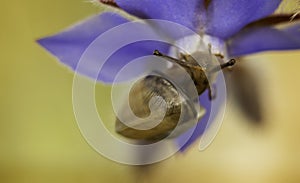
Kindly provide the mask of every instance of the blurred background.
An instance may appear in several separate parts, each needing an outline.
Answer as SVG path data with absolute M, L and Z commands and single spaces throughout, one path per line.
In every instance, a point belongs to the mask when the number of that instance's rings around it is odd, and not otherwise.
M 275 183 L 283 182 L 296 183 L 300 182 L 300 117 L 299 113 L 300 97 L 300 51 L 278 52 L 270 52 L 262 54 L 257 54 L 247 58 L 247 63 L 260 70 L 260 79 L 263 102 L 264 119 L 263 125 L 253 127 L 231 101 L 228 102 L 226 116 L 220 131 L 212 144 L 203 152 L 198 151 L 197 142 L 186 151 L 156 165 L 144 176 L 137 176 L 137 168 L 119 164 L 102 157 L 89 146 L 81 135 L 74 117 L 72 106 L 72 85 L 73 73 L 61 65 L 51 56 L 35 43 L 36 39 L 56 32 L 84 18 L 100 12 L 100 8 L 81 0 L 27 0 L 23 1 L 1 0 L 0 23 L 1 56 L 0 69 L 0 182 L 96 182 L 177 182 L 270 182 Z M 107 93 L 110 89 L 99 84 L 97 88 L 100 102 L 106 102 L 100 93 Z

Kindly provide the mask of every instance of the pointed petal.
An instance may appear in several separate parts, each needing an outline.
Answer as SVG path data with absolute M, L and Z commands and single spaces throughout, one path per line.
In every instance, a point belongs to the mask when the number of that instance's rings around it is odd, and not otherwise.
M 124 10 L 131 14 L 139 17 L 145 19 L 161 19 L 170 21 L 178 23 L 183 25 L 195 31 L 197 29 L 201 22 L 204 22 L 205 16 L 204 0 L 188 0 L 190 1 L 182 0 L 175 0 L 177 1 L 171 0 L 116 0 L 116 3 Z
M 55 35 L 47 37 L 37 40 L 37 42 L 52 54 L 58 58 L 61 62 L 67 65 L 73 69 L 75 69 L 80 58 L 82 54 L 91 42 L 100 35 L 106 31 L 114 27 L 129 21 L 122 17 L 117 14 L 109 13 L 104 13 L 99 15 L 95 16 L 76 25 L 71 27 L 64 31 Z
M 86 50 L 93 42 L 97 38 L 113 28 L 129 21 L 117 14 L 113 13 L 104 13 L 93 17 L 58 34 L 38 40 L 37 42 L 60 60 L 64 64 L 76 71 L 93 79 L 97 79 L 106 82 L 113 82 L 115 75 L 122 67 L 135 58 L 152 54 L 153 50 L 158 49 L 163 52 L 167 52 L 168 45 L 165 43 L 150 41 L 136 42 L 128 45 L 124 45 L 120 50 L 117 46 L 121 42 L 127 39 L 139 37 L 158 37 L 148 25 L 144 24 L 138 24 L 131 25 L 130 30 L 120 33 L 115 33 L 115 37 L 111 35 L 105 42 L 99 43 L 93 49 L 89 49 L 89 55 L 94 55 L 80 64 L 80 68 L 77 68 L 80 59 Z M 98 55 L 107 55 L 109 49 L 113 50 L 115 46 L 116 51 L 107 59 L 101 59 Z M 135 67 L 137 71 L 142 72 L 145 65 L 140 64 Z M 98 73 L 101 66 L 102 68 L 100 74 Z
M 224 78 L 223 74 L 219 74 L 215 83 L 216 97 L 214 100 L 209 100 L 208 91 L 202 93 L 200 97 L 199 96 L 200 105 L 206 109 L 206 113 L 205 114 L 196 125 L 196 128 L 190 130 L 181 136 L 176 139 L 176 142 L 179 147 L 181 147 L 180 150 L 183 151 L 185 150 L 196 141 L 200 139 L 199 144 L 199 150 L 203 150 L 207 148 L 216 136 L 219 130 L 223 120 L 223 116 L 225 111 L 226 97 L 227 96 L 226 91 L 226 87 Z M 191 137 L 186 142 L 186 140 L 189 136 Z
M 257 27 L 242 31 L 228 41 L 228 50 L 230 56 L 239 56 L 258 52 L 272 50 L 285 50 L 300 49 L 300 23 L 283 29 L 278 28 L 266 27 Z
M 205 114 L 197 124 L 195 129 L 192 129 L 185 133 L 183 135 L 176 139 L 176 142 L 179 147 L 181 147 L 181 149 L 179 150 L 183 151 L 185 150 L 197 140 L 199 139 L 201 135 L 203 135 L 207 127 L 210 115 L 211 101 L 209 101 L 208 94 L 207 90 L 206 92 L 201 95 L 199 99 L 201 102 L 201 106 L 205 107 L 206 111 L 206 113 Z M 186 143 L 185 139 L 190 135 L 191 132 L 192 134 L 192 135 Z M 191 130 L 194 130 L 192 133 Z
M 225 39 L 233 35 L 243 28 L 246 25 L 254 21 L 265 17 L 273 13 L 280 4 L 281 0 L 212 0 L 208 8 L 207 13 L 207 20 L 206 33 L 218 37 Z

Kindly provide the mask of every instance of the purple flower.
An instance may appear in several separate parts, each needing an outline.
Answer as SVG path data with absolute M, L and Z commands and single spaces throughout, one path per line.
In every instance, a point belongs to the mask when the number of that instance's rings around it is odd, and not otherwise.
M 226 58 L 233 58 L 263 51 L 274 50 L 288 50 L 300 48 L 300 24 L 296 22 L 288 22 L 290 15 L 271 15 L 277 8 L 281 2 L 281 0 L 204 0 L 117 0 L 100 1 L 101 2 L 123 10 L 130 14 L 142 19 L 159 19 L 166 20 L 180 24 L 206 37 L 212 47 L 213 53 L 220 54 Z M 130 21 L 130 20 L 115 12 L 105 12 L 84 21 L 58 34 L 38 40 L 38 43 L 59 59 L 62 63 L 75 70 L 81 56 L 86 49 L 98 36 L 115 27 Z M 110 83 L 113 81 L 116 74 L 121 68 L 132 60 L 139 57 L 147 55 L 151 55 L 154 49 L 158 49 L 162 52 L 168 53 L 170 45 L 163 43 L 148 41 L 144 41 L 124 47 L 110 57 L 103 67 L 97 79 L 101 82 Z M 185 148 L 201 135 L 204 131 L 206 126 L 205 122 L 200 122 L 197 126 L 193 135 L 184 147 Z M 176 30 L 171 30 L 167 28 L 158 27 L 158 32 L 164 32 L 169 35 L 174 39 L 180 39 L 184 35 L 176 34 Z M 93 66 L 87 64 L 83 70 L 79 71 L 83 74 L 89 76 Z M 206 95 L 200 97 L 201 102 L 204 106 L 209 108 L 210 103 Z M 105 52 L 106 45 L 104 45 L 96 51 Z M 277 26 L 279 23 L 290 23 L 286 26 Z M 202 119 L 202 121 L 207 121 L 208 113 Z M 142 66 L 138 66 L 136 69 L 142 72 Z M 125 36 L 131 33 L 124 33 Z M 150 24 L 148 29 L 152 29 Z M 140 32 L 141 35 L 146 33 Z

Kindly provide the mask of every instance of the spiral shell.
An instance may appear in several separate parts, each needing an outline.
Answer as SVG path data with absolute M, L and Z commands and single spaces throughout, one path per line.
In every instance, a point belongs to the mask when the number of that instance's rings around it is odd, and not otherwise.
M 130 108 L 135 115 L 140 118 L 147 118 L 152 113 L 155 115 L 147 121 L 140 122 L 136 120 L 132 121 L 126 117 L 129 109 L 122 109 L 122 113 L 129 125 L 126 125 L 119 120 L 119 118 L 116 119 L 116 132 L 127 138 L 141 140 L 156 141 L 160 140 L 168 136 L 172 137 L 176 136 L 189 128 L 198 122 L 198 120 L 204 115 L 204 108 L 200 113 L 200 108 L 196 109 L 193 103 L 188 99 L 167 79 L 162 76 L 153 75 L 149 75 L 137 81 L 132 87 L 130 91 L 128 100 Z M 152 121 L 161 120 L 159 124 L 150 129 L 144 130 L 139 129 L 140 126 L 146 127 L 152 124 Z M 161 115 L 161 113 L 165 113 L 165 114 L 162 120 L 157 117 Z M 149 108 L 152 104 L 152 110 Z
M 210 52 L 195 52 L 193 56 L 189 55 L 181 54 L 179 60 L 163 54 L 156 49 L 153 54 L 160 57 L 177 64 L 166 70 L 165 73 L 151 74 L 139 80 L 133 85 L 129 94 L 128 101 L 130 109 L 124 107 L 122 113 L 122 119 L 126 121 L 124 124 L 117 116 L 116 123 L 116 132 L 131 139 L 157 141 L 167 137 L 173 137 L 177 136 L 198 122 L 205 113 L 205 109 L 198 105 L 198 95 L 201 95 L 207 88 L 212 94 L 209 83 L 214 81 L 216 77 L 217 71 L 221 69 L 218 60 L 212 56 Z M 129 110 L 130 110 L 139 118 L 146 119 L 148 120 L 131 119 Z M 176 76 L 176 86 L 169 80 L 169 76 Z M 229 62 L 222 66 L 224 67 L 231 66 L 235 62 Z M 195 95 L 190 95 L 191 91 L 195 91 Z M 198 63 L 195 59 L 199 60 L 201 64 Z M 185 72 L 183 74 L 179 68 Z M 186 74 L 188 78 L 182 76 Z M 153 123 L 158 124 L 153 127 Z M 159 117 L 163 115 L 162 119 Z M 150 116 L 153 118 L 148 118 Z

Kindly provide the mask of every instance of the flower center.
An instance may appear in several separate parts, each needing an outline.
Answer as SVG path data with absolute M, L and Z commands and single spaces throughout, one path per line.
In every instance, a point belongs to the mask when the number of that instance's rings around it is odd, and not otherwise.
M 171 47 L 169 51 L 169 55 L 174 57 L 178 57 L 179 53 L 180 52 L 184 52 L 190 54 L 200 51 L 210 53 L 225 59 L 227 59 L 227 51 L 225 42 L 222 39 L 205 34 L 202 35 L 194 34 L 193 35 L 187 36 L 178 40 L 176 40 L 174 46 Z

